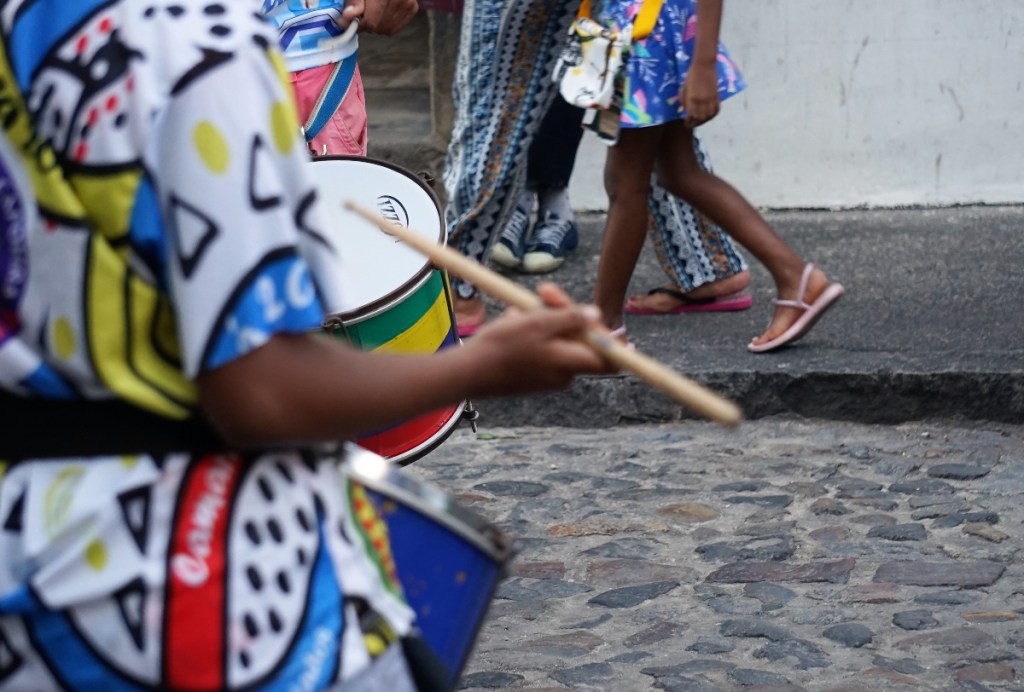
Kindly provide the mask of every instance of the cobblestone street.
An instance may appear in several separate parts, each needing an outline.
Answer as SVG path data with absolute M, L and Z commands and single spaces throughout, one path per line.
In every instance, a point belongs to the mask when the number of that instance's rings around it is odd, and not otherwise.
M 486 429 L 477 438 L 465 428 L 408 470 L 435 482 L 516 537 L 520 552 L 497 595 L 463 680 L 464 689 L 690 690 L 1024 690 L 1024 540 L 1024 425 L 913 423 L 891 426 L 767 417 L 731 430 L 698 421 L 589 430 L 557 428 Z

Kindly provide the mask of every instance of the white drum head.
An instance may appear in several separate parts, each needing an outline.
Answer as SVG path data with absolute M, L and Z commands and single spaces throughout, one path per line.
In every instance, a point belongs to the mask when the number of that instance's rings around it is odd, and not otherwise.
M 410 173 L 392 165 L 360 157 L 330 157 L 314 158 L 311 167 L 326 214 L 324 234 L 338 252 L 319 270 L 331 272 L 340 296 L 325 296 L 327 313 L 343 316 L 358 316 L 385 306 L 413 286 L 431 270 L 429 259 L 342 206 L 348 201 L 378 213 L 439 244 L 446 242 L 446 233 L 438 200 L 424 182 Z

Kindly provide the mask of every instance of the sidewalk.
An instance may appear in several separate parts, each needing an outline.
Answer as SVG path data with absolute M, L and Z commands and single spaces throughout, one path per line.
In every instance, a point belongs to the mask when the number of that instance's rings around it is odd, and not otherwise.
M 754 307 L 744 312 L 645 317 L 626 316 L 630 337 L 641 351 L 742 405 L 748 419 L 784 414 L 868 423 L 886 423 L 937 418 L 1024 422 L 1024 206 L 900 210 L 771 212 L 767 217 L 796 250 L 819 264 L 848 290 L 842 300 L 797 344 L 779 352 L 757 355 L 746 352 L 746 343 L 767 324 L 773 296 L 772 282 L 762 266 L 748 254 Z M 565 393 L 477 403 L 483 427 L 553 426 L 598 428 L 633 422 L 662 422 L 692 417 L 691 413 L 636 378 L 625 376 L 581 379 Z M 591 298 L 604 215 L 581 215 L 581 245 L 557 272 L 543 277 L 509 274 L 530 287 L 542 278 L 558 281 L 579 301 Z M 643 292 L 666 281 L 648 244 L 633 279 L 633 293 Z M 490 312 L 496 315 L 501 306 L 492 302 Z

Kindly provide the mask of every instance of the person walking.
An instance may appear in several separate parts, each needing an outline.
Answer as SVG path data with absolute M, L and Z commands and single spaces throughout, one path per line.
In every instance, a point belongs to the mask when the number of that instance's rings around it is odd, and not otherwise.
M 733 186 L 700 167 L 694 148 L 694 129 L 717 115 L 722 101 L 745 89 L 743 77 L 719 41 L 723 0 L 665 0 L 653 32 L 633 46 L 633 58 L 627 62 L 619 142 L 609 149 L 605 171 L 605 185 L 610 199 L 593 300 L 602 310 L 606 325 L 624 337 L 623 306 L 626 290 L 643 245 L 648 182 L 653 171 L 668 191 L 682 198 L 723 227 L 767 267 L 775 281 L 778 295 L 772 318 L 766 329 L 749 343 L 748 350 L 757 353 L 771 351 L 800 339 L 845 291 L 841 285 L 830 281 L 821 269 L 801 258 Z M 624 31 L 632 23 L 644 0 L 604 0 L 594 11 L 601 24 Z
M 450 232 L 449 243 L 465 255 L 484 264 L 516 213 L 526 181 L 530 147 L 558 91 L 551 77 L 568 29 L 579 8 L 581 0 L 476 0 L 465 4 L 453 88 L 455 120 L 448 148 L 443 178 L 447 195 L 446 219 Z M 691 302 L 706 309 L 744 309 L 750 305 L 750 296 L 741 294 L 750 282 L 747 265 L 727 234 L 679 199 L 653 183 L 649 199 L 651 215 L 670 281 L 669 289 L 683 296 L 683 300 L 664 294 L 636 298 L 642 308 L 668 315 L 691 310 Z M 456 278 L 453 282 L 453 300 L 459 333 L 465 337 L 475 332 L 486 320 L 486 306 L 474 285 Z M 512 258 L 506 263 L 514 263 L 520 240 L 516 233 L 510 240 Z M 539 264 L 542 268 L 557 262 L 550 245 L 547 251 L 554 260 Z M 571 238 L 567 229 L 559 239 Z M 575 153 L 569 146 L 559 150 Z
M 578 247 L 579 231 L 568 193 L 569 182 L 583 134 L 582 121 L 584 111 L 556 97 L 551 104 L 530 147 L 527 160 L 526 183 L 510 219 L 493 247 L 490 260 L 500 266 L 533 274 L 553 272 L 563 263 L 568 253 Z M 536 221 L 531 219 L 536 206 Z

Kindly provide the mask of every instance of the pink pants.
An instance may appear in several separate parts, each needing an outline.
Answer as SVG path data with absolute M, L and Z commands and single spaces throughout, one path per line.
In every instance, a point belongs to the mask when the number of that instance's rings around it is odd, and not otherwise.
M 360 73 L 357 66 L 349 91 L 338 109 L 321 131 L 308 145 L 315 157 L 327 154 L 338 155 L 356 155 L 365 156 L 367 152 L 367 117 L 364 91 Z M 305 122 L 320 96 L 334 65 L 330 64 L 291 73 L 291 79 L 301 121 Z

